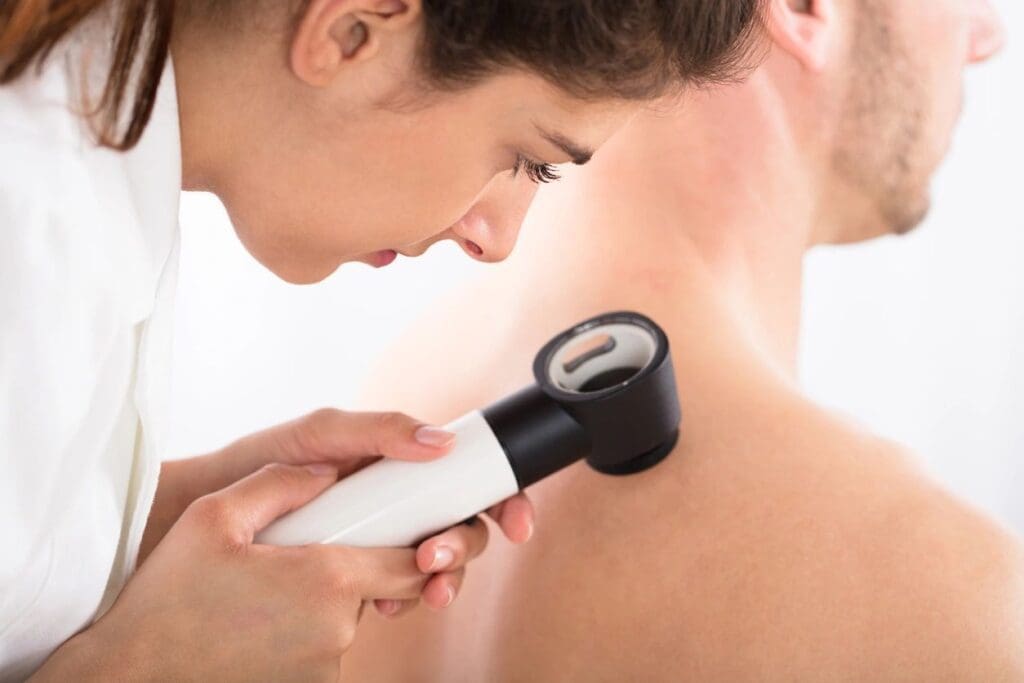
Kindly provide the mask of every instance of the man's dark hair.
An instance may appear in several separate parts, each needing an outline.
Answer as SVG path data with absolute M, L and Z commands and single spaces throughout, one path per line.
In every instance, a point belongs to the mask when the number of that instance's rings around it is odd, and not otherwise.
M 522 68 L 539 74 L 571 94 L 585 98 L 653 99 L 680 85 L 728 80 L 746 68 L 761 22 L 763 0 L 422 0 L 425 23 L 420 59 L 431 85 L 451 89 L 468 86 L 504 67 Z M 117 10 L 109 71 L 92 118 L 100 144 L 125 151 L 137 143 L 148 122 L 167 57 L 177 4 L 172 0 L 3 0 L 0 4 L 0 84 L 9 83 L 23 74 L 33 63 L 40 63 L 61 39 L 92 14 L 115 4 Z M 222 10 L 229 0 L 217 1 Z

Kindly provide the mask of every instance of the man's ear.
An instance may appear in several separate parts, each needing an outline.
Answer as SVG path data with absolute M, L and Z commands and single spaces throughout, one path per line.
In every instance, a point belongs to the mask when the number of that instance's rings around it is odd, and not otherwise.
M 297 24 L 290 51 L 290 66 L 296 76 L 310 85 L 322 87 L 330 83 L 346 66 L 372 58 L 379 53 L 382 40 L 390 33 L 407 28 L 419 20 L 422 12 L 421 0 L 310 0 Z
M 768 29 L 776 46 L 794 58 L 806 69 L 816 72 L 822 71 L 827 61 L 830 44 L 835 35 L 836 13 L 835 0 L 770 0 L 768 15 Z

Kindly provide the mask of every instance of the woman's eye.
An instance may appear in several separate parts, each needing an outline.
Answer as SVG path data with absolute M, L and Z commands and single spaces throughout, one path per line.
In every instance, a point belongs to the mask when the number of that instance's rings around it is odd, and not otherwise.
M 522 155 L 518 155 L 513 170 L 514 177 L 523 171 L 531 181 L 535 183 L 549 183 L 560 179 L 560 175 L 552 164 L 534 162 Z

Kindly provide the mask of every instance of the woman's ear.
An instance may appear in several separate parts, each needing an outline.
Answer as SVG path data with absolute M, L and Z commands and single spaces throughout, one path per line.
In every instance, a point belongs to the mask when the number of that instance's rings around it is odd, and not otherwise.
M 410 29 L 420 19 L 422 8 L 420 0 L 311 0 L 298 20 L 290 51 L 290 68 L 299 79 L 313 86 L 324 87 L 348 66 L 368 60 L 379 53 L 382 40 L 386 40 L 389 33 Z
M 773 41 L 778 48 L 794 58 L 806 69 L 816 72 L 822 71 L 828 59 L 830 44 L 834 39 L 836 26 L 835 17 L 835 0 L 770 0 L 768 15 L 768 29 Z

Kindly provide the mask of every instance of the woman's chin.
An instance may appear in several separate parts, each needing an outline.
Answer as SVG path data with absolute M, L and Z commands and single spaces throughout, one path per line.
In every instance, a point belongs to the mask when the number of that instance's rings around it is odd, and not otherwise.
M 287 283 L 295 285 L 309 285 L 319 283 L 331 276 L 343 263 L 353 261 L 357 259 L 318 259 L 314 262 L 291 260 L 284 262 L 272 261 L 256 258 L 259 262 L 276 276 Z
M 305 260 L 301 261 L 293 260 L 286 262 L 273 262 L 269 260 L 256 258 L 275 275 L 286 282 L 296 285 L 306 285 L 318 283 L 328 278 L 341 266 L 350 263 L 362 263 L 377 269 L 383 268 L 395 262 L 398 256 L 397 250 L 381 250 L 354 256 L 327 259 Z

